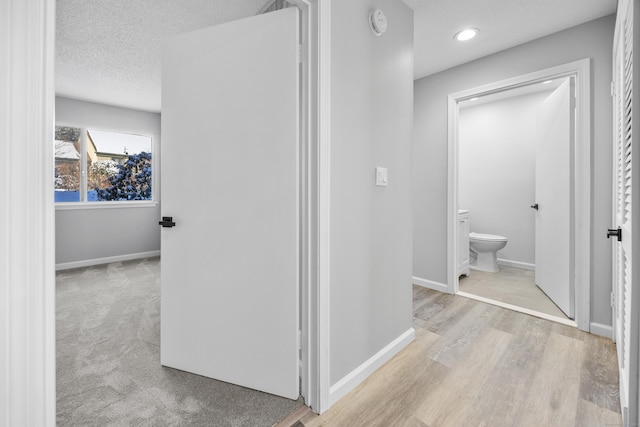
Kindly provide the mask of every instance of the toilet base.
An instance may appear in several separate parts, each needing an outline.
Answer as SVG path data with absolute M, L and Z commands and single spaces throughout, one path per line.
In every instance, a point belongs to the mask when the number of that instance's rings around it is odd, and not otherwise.
M 500 271 L 497 261 L 497 257 L 495 252 L 487 252 L 483 253 L 479 252 L 475 252 L 475 259 L 470 264 L 470 268 L 481 271 L 490 272 L 496 272 Z

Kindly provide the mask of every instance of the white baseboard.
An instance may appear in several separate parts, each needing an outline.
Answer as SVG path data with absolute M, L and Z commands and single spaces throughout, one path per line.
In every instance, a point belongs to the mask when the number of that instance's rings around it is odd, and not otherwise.
M 389 360 L 415 339 L 415 330 L 411 328 L 405 332 L 373 356 L 335 384 L 330 387 L 329 394 L 329 407 L 338 401 L 362 382 L 385 363 Z
M 535 270 L 535 264 L 528 263 L 510 260 L 502 259 L 498 258 L 497 261 L 499 265 L 501 265 L 509 267 L 518 268 L 528 270 Z
M 448 293 L 448 286 L 445 284 L 413 276 L 412 279 L 412 283 L 419 286 L 438 291 Z
M 590 328 L 589 332 L 595 335 L 597 335 L 608 338 L 613 339 L 613 331 L 612 326 L 591 322 L 590 324 Z
M 154 251 L 108 257 L 85 260 L 56 264 L 56 271 L 85 267 L 116 262 L 119 262 L 160 256 L 160 250 Z

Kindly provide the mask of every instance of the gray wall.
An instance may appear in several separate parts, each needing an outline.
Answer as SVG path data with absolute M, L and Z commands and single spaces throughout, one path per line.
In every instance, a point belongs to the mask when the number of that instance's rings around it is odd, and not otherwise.
M 331 96 L 331 175 L 330 336 L 330 381 L 334 384 L 412 327 L 411 303 L 412 299 L 411 279 L 412 239 L 411 222 L 410 159 L 413 112 L 413 12 L 398 0 L 350 0 L 336 3 L 332 9 Z M 388 31 L 380 37 L 373 35 L 368 25 L 368 12 L 375 8 L 383 9 L 389 20 Z M 375 166 L 388 167 L 388 187 L 375 187 Z
M 415 81 L 414 129 L 412 167 L 414 227 L 414 276 L 441 283 L 447 283 L 447 261 L 446 257 L 447 231 L 447 96 L 452 93 L 547 68 L 587 57 L 591 57 L 592 133 L 592 216 L 591 321 L 605 325 L 611 325 L 611 309 L 609 303 L 609 293 L 611 289 L 611 244 L 605 237 L 605 231 L 611 224 L 611 167 L 612 101 L 610 95 L 611 55 L 615 17 L 611 15 L 533 41 Z
M 160 215 L 159 205 L 151 207 L 133 207 L 74 209 L 56 210 L 56 264 L 72 263 L 104 258 L 121 256 L 160 250 L 160 229 L 158 222 Z M 160 145 L 160 114 L 139 111 L 58 97 L 56 103 L 55 122 L 59 124 L 146 135 L 153 137 L 155 152 L 153 152 L 155 165 L 160 165 L 159 149 Z M 156 166 L 153 184 L 158 198 L 160 177 Z

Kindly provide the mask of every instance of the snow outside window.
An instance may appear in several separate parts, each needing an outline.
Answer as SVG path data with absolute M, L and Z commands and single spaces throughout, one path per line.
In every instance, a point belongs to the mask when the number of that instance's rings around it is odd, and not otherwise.
M 54 191 L 56 203 L 80 202 L 153 201 L 152 182 L 152 138 L 148 136 L 64 126 L 56 126 L 54 143 L 55 169 L 55 186 Z

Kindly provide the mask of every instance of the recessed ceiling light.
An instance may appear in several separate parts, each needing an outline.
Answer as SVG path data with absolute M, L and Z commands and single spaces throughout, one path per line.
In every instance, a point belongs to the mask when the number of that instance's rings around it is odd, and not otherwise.
M 547 84 L 552 83 L 553 80 L 549 80 L 542 82 L 542 84 Z
M 473 38 L 478 34 L 479 30 L 477 29 L 472 28 L 468 28 L 460 31 L 454 35 L 454 39 L 458 40 L 459 41 L 465 41 L 469 40 Z

